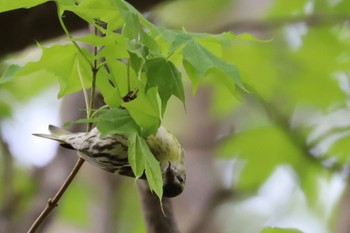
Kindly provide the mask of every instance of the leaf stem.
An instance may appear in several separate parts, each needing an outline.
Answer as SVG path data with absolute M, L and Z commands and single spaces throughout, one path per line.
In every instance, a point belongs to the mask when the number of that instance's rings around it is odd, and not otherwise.
M 66 35 L 77 49 L 81 54 L 84 58 L 90 65 L 91 67 L 94 65 L 92 65 L 90 60 L 78 45 L 74 40 L 64 23 L 61 12 L 60 7 L 58 2 L 56 0 L 57 10 L 58 18 L 61 26 Z
M 128 93 L 129 93 L 131 89 L 130 84 L 130 60 L 128 60 L 127 65 L 127 87 Z
M 94 109 L 95 101 L 96 83 L 96 79 L 98 70 L 98 66 L 96 56 L 98 52 L 98 47 L 96 46 L 94 46 L 93 51 L 94 59 L 92 69 L 92 83 L 90 95 L 90 102 L 89 111 L 87 117 L 88 119 L 92 117 L 92 110 Z M 92 129 L 93 123 L 94 122 L 89 122 L 87 126 L 87 131 L 89 131 Z M 97 35 L 98 35 L 98 31 L 96 27 L 94 25 L 94 34 Z

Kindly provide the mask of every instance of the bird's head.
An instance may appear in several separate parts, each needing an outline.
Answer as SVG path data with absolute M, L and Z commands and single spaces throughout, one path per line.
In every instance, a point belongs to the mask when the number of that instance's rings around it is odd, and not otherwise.
M 163 196 L 166 197 L 173 197 L 177 196 L 182 193 L 185 187 L 186 179 L 186 172 L 184 167 L 183 164 L 175 164 L 178 162 L 174 162 L 168 161 L 168 165 L 163 168 L 162 167 L 163 183 Z
M 176 137 L 163 127 L 160 127 L 156 135 L 147 138 L 147 142 L 151 151 L 160 163 L 161 170 L 163 181 L 163 197 L 174 197 L 182 193 L 184 189 L 186 180 L 186 171 L 184 163 L 184 152 L 182 147 L 176 138 Z

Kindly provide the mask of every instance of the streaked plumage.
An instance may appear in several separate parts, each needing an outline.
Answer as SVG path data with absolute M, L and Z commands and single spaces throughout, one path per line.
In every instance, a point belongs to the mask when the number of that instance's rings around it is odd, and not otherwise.
M 105 137 L 101 137 L 101 135 L 97 128 L 93 128 L 90 132 L 86 132 L 72 133 L 57 127 L 50 125 L 49 130 L 51 134 L 33 134 L 33 135 L 59 141 L 61 145 L 66 148 L 77 150 L 78 155 L 87 161 L 96 166 L 109 172 L 116 173 L 123 175 L 134 177 L 132 170 L 128 161 L 128 141 L 127 137 L 120 135 L 109 135 Z M 184 189 L 186 178 L 186 173 L 184 163 L 184 155 L 183 150 L 177 139 L 168 131 L 164 127 L 160 127 L 156 135 L 151 135 L 145 139 L 151 151 L 155 157 L 160 163 L 163 180 L 163 193 L 164 197 L 173 197 L 179 195 Z

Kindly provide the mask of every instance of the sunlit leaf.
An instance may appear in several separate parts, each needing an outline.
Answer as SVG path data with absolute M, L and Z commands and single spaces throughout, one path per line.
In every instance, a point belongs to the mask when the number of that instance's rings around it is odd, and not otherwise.
M 129 102 L 123 103 L 122 104 L 129 112 L 130 114 L 142 131 L 142 135 L 145 137 L 156 132 L 159 127 L 161 123 L 160 114 L 157 98 L 157 93 L 155 88 L 151 88 L 146 94 L 143 90 L 138 91 L 137 98 Z
M 140 178 L 143 174 L 145 169 L 145 161 L 144 156 L 147 152 L 148 149 L 147 144 L 145 145 L 143 140 L 139 137 L 137 133 L 133 133 L 129 136 L 128 141 L 128 160 L 131 166 L 133 172 L 136 177 L 136 178 Z
M 123 25 L 123 21 L 121 17 L 120 18 L 120 13 L 113 1 L 86 0 L 84 0 L 78 5 L 70 6 L 72 5 L 61 5 L 61 14 L 64 11 L 69 11 L 73 12 L 83 19 L 92 24 L 98 25 L 97 20 L 103 22 L 107 23 L 107 31 L 111 31 L 115 30 L 119 28 Z
M 162 104 L 162 115 L 164 114 L 168 100 L 173 95 L 177 97 L 184 103 L 185 103 L 184 89 L 181 77 L 181 74 L 172 62 L 160 57 L 158 57 L 146 61 L 145 67 L 147 78 L 146 91 L 152 87 L 158 87 L 158 92 L 160 96 Z
M 232 93 L 235 93 L 235 85 L 238 85 L 243 88 L 242 84 L 239 77 L 239 73 L 237 67 L 232 64 L 225 62 L 214 55 L 207 49 L 197 43 L 191 42 L 186 45 L 183 50 L 183 56 L 184 66 L 190 78 L 194 75 L 196 78 L 191 80 L 197 87 L 199 81 L 198 77 L 203 79 L 209 72 L 218 72 L 215 74 L 219 74 L 217 78 L 218 82 L 223 82 Z
M 71 45 L 56 45 L 48 48 L 42 47 L 43 53 L 39 61 L 35 62 L 31 62 L 25 65 L 21 70 L 16 73 L 16 77 L 25 76 L 32 74 L 36 72 L 45 71 L 50 73 L 57 77 L 60 84 L 60 91 L 58 95 L 59 98 L 63 97 L 64 95 L 76 92 L 82 90 L 82 81 L 85 88 L 91 87 L 92 73 L 90 66 L 88 62 L 82 54 L 77 50 L 75 46 Z M 83 49 L 83 51 L 87 57 L 91 58 L 91 54 L 86 50 Z
M 96 85 L 98 89 L 101 93 L 104 99 L 104 101 L 109 107 L 114 108 L 119 107 L 121 102 L 121 93 L 120 93 L 118 88 L 117 88 L 116 84 L 113 83 L 113 78 L 110 73 L 108 73 L 105 69 L 101 68 L 97 74 L 96 83 Z
M 129 161 L 133 170 L 134 174 L 138 177 L 142 176 L 144 171 L 151 191 L 155 192 L 157 196 L 161 199 L 163 194 L 163 190 L 162 188 L 163 184 L 161 172 L 159 163 L 149 149 L 147 144 L 144 138 L 140 137 L 137 133 L 131 135 L 128 142 L 129 144 Z
M 7 82 L 11 80 L 16 72 L 21 69 L 21 67 L 17 65 L 10 65 L 5 71 L 0 78 L 0 84 L 6 83 Z
M 23 8 L 30 8 L 39 5 L 48 1 L 50 0 L 29 0 L 31 1 L 25 0 L 18 0 L 14 1 L 6 0 L 1 0 L 0 3 L 0 13 L 12 10 Z

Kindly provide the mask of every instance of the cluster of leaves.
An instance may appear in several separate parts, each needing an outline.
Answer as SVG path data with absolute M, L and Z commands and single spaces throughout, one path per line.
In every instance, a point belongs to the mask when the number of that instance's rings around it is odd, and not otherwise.
M 183 67 L 186 74 L 192 82 L 195 91 L 204 78 L 209 75 L 214 75 L 218 83 L 223 83 L 231 93 L 235 93 L 235 86 L 243 88 L 236 66 L 229 62 L 222 60 L 224 51 L 239 39 L 253 39 L 248 35 L 238 37 L 231 34 L 212 35 L 206 34 L 193 34 L 182 31 L 168 30 L 154 25 L 148 21 L 130 5 L 120 0 L 110 0 L 106 1 L 90 0 L 79 1 L 71 0 L 58 0 L 57 5 L 59 19 L 70 43 L 48 47 L 39 45 L 42 50 L 42 55 L 39 61 L 29 63 L 23 67 L 15 65 L 9 67 L 1 79 L 1 83 L 8 83 L 13 78 L 18 79 L 22 77 L 34 76 L 46 81 L 56 76 L 60 85 L 59 98 L 69 94 L 90 88 L 95 85 L 102 95 L 107 107 L 102 110 L 91 110 L 100 114 L 93 114 L 94 119 L 87 119 L 87 122 L 97 122 L 97 127 L 103 135 L 112 134 L 121 134 L 129 136 L 129 160 L 137 178 L 145 172 L 152 190 L 161 198 L 162 194 L 162 183 L 160 167 L 147 146 L 144 138 L 157 132 L 168 103 L 169 97 L 174 96 L 185 104 L 185 99 L 182 75 L 179 69 Z M 77 38 L 73 38 L 65 26 L 63 19 L 66 11 L 72 12 L 93 26 L 100 33 L 93 33 Z M 6 11 L 18 8 L 28 8 L 47 1 L 23 1 L 1 3 L 0 12 Z M 95 52 L 87 50 L 83 44 L 98 48 Z

